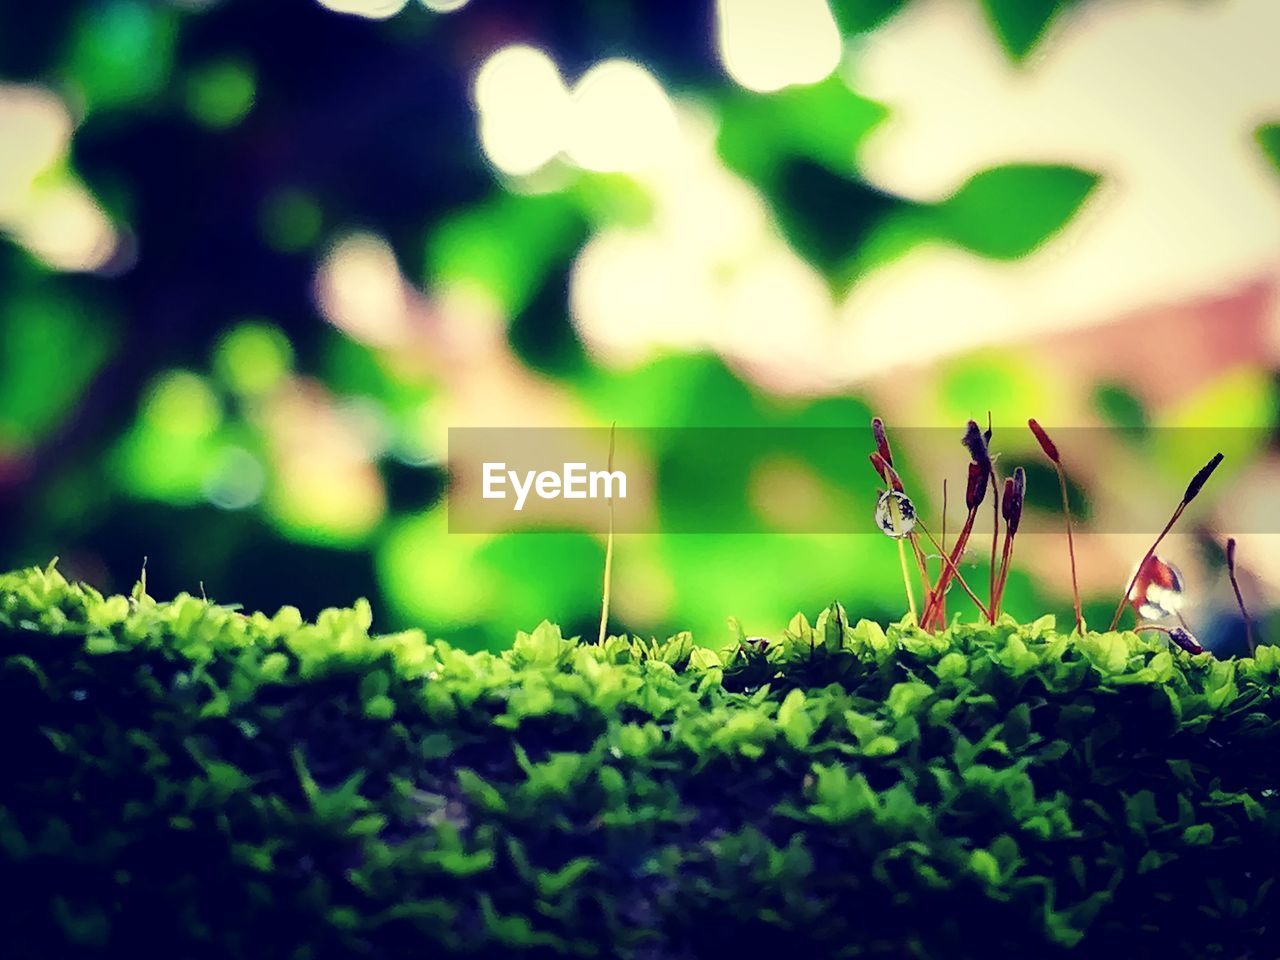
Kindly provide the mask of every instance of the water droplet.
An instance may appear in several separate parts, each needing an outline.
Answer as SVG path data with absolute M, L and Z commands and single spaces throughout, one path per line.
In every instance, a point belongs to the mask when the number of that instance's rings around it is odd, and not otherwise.
M 897 491 L 885 491 L 880 495 L 875 512 L 875 520 L 878 527 L 888 536 L 895 539 L 900 539 L 910 534 L 916 525 L 916 512 L 911 500 L 904 493 Z
M 1141 618 L 1149 620 L 1163 620 L 1174 616 L 1182 610 L 1186 603 L 1185 582 L 1178 568 L 1153 554 L 1142 566 L 1130 592 L 1128 599 Z

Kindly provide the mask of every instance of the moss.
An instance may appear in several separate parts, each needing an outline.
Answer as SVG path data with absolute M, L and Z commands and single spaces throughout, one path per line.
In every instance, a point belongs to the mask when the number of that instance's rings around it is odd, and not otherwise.
M 664 642 L 612 638 L 603 647 L 567 639 L 546 623 L 499 655 L 463 652 L 414 632 L 374 637 L 369 606 L 327 611 L 309 625 L 294 610 L 248 615 L 194 598 L 102 597 L 48 569 L 0 575 L 0 872 L 0 940 L 9 958 L 136 956 L 291 958 L 551 955 L 662 958 L 790 953 L 848 957 L 1275 956 L 1280 823 L 1277 649 L 1263 646 L 1255 660 L 1221 661 L 1171 650 L 1163 639 L 1127 633 L 1062 636 L 1049 618 L 1032 624 L 958 625 L 935 637 L 904 625 L 849 624 L 835 605 L 812 626 L 798 616 L 781 644 L 741 643 L 716 653 L 681 635 Z

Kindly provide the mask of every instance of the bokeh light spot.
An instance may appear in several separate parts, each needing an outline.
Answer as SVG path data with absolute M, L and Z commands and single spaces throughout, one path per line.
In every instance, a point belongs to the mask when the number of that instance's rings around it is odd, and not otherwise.
M 497 573 L 477 560 L 477 553 L 488 539 L 478 535 L 448 536 L 446 510 L 438 507 L 422 515 L 398 520 L 379 548 L 377 558 L 379 576 L 390 602 L 404 618 L 438 625 L 439 630 L 467 626 L 481 620 L 498 588 Z
M 150 98 L 164 88 L 171 72 L 175 32 L 173 15 L 170 11 L 134 0 L 118 0 L 90 6 L 79 25 L 68 68 L 89 106 L 114 106 Z
M 479 115 L 479 129 L 481 144 L 490 162 L 501 171 L 514 175 L 527 175 L 542 167 L 557 155 L 565 143 L 571 108 L 569 92 L 555 64 L 545 52 L 526 45 L 512 45 L 498 50 L 482 65 L 475 78 L 473 94 Z
M 41 86 L 0 85 L 0 217 L 18 204 L 36 176 L 65 154 L 71 135 L 72 121 L 62 101 Z
M 739 85 L 758 92 L 771 92 L 793 85 L 817 83 L 836 69 L 842 57 L 842 36 L 825 0 L 789 0 L 785 4 L 773 0 L 718 0 L 719 51 L 726 71 Z
M 408 319 L 408 303 L 405 287 L 394 253 L 385 240 L 373 234 L 361 233 L 348 236 L 335 245 L 321 265 L 317 277 L 317 297 L 321 311 L 328 320 L 356 340 L 372 345 L 389 346 L 399 341 L 404 335 Z
M 188 78 L 186 96 L 188 109 L 194 118 L 207 127 L 221 129 L 233 127 L 245 117 L 253 105 L 256 93 L 256 81 L 254 71 L 250 65 L 237 61 L 223 61 L 193 71 Z
M 997 423 L 1020 422 L 1042 410 L 1052 409 L 1049 387 L 1052 381 L 1031 364 L 1012 353 L 985 351 L 953 360 L 942 367 L 937 381 L 938 415 L 939 422 L 962 422 L 971 418 L 984 422 L 986 410 L 992 410 Z
M 301 251 L 314 245 L 319 238 L 323 225 L 323 214 L 321 208 L 310 194 L 298 189 L 286 188 L 272 194 L 264 203 L 260 213 L 260 222 L 264 237 L 268 244 L 277 250 L 289 253 Z
M 47 265 L 58 270 L 73 272 L 89 272 L 101 269 L 109 263 L 117 249 L 118 239 L 115 229 L 93 196 L 81 184 L 59 172 L 49 181 L 38 182 L 8 226 L 21 244 Z
M 276 386 L 290 369 L 293 354 L 291 342 L 277 327 L 263 322 L 245 322 L 228 331 L 221 339 L 215 349 L 214 366 L 221 380 L 234 392 L 244 395 L 261 394 Z
M 190 371 L 172 370 L 162 376 L 154 383 L 144 403 L 143 416 L 146 423 L 162 432 L 179 436 L 206 437 L 218 427 L 222 414 L 220 403 L 215 393 L 204 378 Z
M 679 135 L 675 112 L 665 90 L 649 71 L 634 62 L 622 59 L 611 59 L 596 64 L 580 79 L 573 92 L 573 108 L 567 151 L 570 158 L 584 169 L 606 172 L 624 172 L 642 169 L 661 159 L 676 146 Z
M 368 19 L 380 20 L 387 19 L 396 15 L 407 5 L 408 0 L 316 0 L 321 6 L 334 12 L 357 16 Z
M 229 510 L 239 510 L 247 508 L 259 500 L 265 487 L 266 475 L 263 466 L 254 455 L 244 448 L 234 446 L 225 448 L 218 453 L 203 484 L 203 492 L 208 501 L 219 508 Z

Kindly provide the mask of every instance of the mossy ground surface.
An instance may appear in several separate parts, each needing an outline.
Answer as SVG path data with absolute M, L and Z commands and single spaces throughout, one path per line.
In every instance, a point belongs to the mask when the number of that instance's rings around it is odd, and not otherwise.
M 677 958 L 788 955 L 818 957 L 1277 957 L 1280 742 L 1276 647 L 1239 662 L 1173 651 L 1159 634 L 1060 634 L 1051 621 L 955 626 L 937 637 L 909 627 L 848 622 L 836 606 L 810 624 L 798 616 L 783 643 L 705 650 L 691 640 L 576 642 L 544 624 L 500 655 L 463 652 L 414 632 L 374 637 L 369 607 L 327 611 L 309 625 L 294 610 L 248 615 L 195 598 L 103 597 L 47 569 L 0 575 L 0 891 L 0 941 L 8 958 L 144 957 L 196 958 L 514 956 Z

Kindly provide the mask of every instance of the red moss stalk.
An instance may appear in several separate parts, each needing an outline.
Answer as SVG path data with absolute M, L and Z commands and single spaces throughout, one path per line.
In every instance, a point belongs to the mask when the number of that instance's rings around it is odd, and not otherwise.
M 989 609 L 982 602 L 964 579 L 955 562 L 946 553 L 939 542 L 921 522 L 917 520 L 917 525 L 921 528 L 932 545 L 939 551 L 939 555 L 943 563 L 943 567 L 961 586 L 984 617 L 990 618 Z M 945 602 L 945 597 L 940 603 Z M 945 625 L 945 617 L 942 624 Z
M 1139 575 L 1154 554 L 1159 545 L 1175 524 L 1187 507 L 1199 493 L 1209 478 L 1225 457 L 1220 451 L 1203 467 L 1195 475 L 1189 483 L 1181 501 L 1164 527 L 1142 559 L 1127 586 L 1114 613 L 1109 629 L 1114 631 L 1124 610 L 1131 601 L 1131 593 Z
M 1006 479 L 1000 508 L 1005 522 L 1005 536 L 999 572 L 991 605 L 990 617 L 992 624 L 999 618 L 1000 607 L 1010 570 L 1015 537 L 1019 527 L 1025 496 L 1025 471 L 1020 467 L 1015 469 L 1013 477 Z
M 992 495 L 992 510 L 993 526 L 991 547 L 989 561 L 988 605 L 991 611 L 990 618 L 994 623 L 996 602 L 997 580 L 997 566 L 996 561 L 998 548 L 1001 510 L 999 495 Z M 989 457 L 990 443 L 993 433 L 991 412 L 988 410 L 988 426 L 981 436 Z M 996 490 L 1000 490 L 1000 479 L 992 463 L 992 482 Z
M 1252 620 L 1247 610 L 1238 581 L 1236 569 L 1236 538 L 1228 538 L 1226 552 L 1227 564 L 1229 576 L 1237 602 L 1245 624 L 1247 644 L 1251 657 L 1256 653 L 1256 643 L 1253 630 Z
M 969 420 L 963 444 L 969 449 L 972 460 L 969 467 L 966 497 L 967 517 L 949 556 L 944 554 L 945 565 L 934 588 L 933 598 L 926 608 L 922 624 L 927 629 L 937 628 L 938 624 L 939 598 L 943 596 L 952 579 L 958 571 L 958 563 L 963 555 L 973 528 L 979 508 L 985 498 L 992 471 L 992 466 L 983 437 L 976 422 Z
M 1077 573 L 1068 489 L 1067 484 L 1058 449 L 1052 440 L 1035 419 L 1028 419 L 1028 426 L 1040 445 L 1047 458 L 1053 463 L 1060 485 L 1067 536 L 1073 597 L 1073 604 L 1077 633 L 1083 636 L 1085 629 Z

